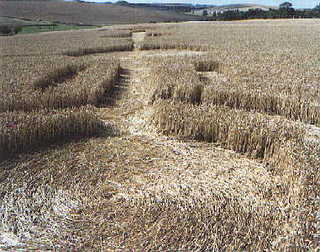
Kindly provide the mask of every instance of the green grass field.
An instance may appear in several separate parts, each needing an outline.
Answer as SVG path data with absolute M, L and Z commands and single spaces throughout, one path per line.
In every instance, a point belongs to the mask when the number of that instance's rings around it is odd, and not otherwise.
M 0 16 L 0 26 L 15 27 L 21 27 L 21 28 L 18 32 L 18 34 L 26 34 L 42 32 L 59 31 L 70 30 L 87 29 L 92 28 L 96 28 L 99 26 L 83 25 L 77 25 L 67 24 L 57 23 L 46 21 L 41 20 L 35 21 L 30 20 L 11 17 L 6 17 Z

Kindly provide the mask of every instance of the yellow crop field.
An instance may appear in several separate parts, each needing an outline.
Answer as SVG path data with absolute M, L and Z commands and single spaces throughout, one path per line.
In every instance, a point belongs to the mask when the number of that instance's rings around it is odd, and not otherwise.
M 320 50 L 320 19 L 304 20 L 262 20 L 222 22 L 193 22 L 162 24 L 118 25 L 89 30 L 67 31 L 0 37 L 1 56 L 0 97 L 0 249 L 11 251 L 19 250 L 153 251 L 316 251 L 320 245 Z

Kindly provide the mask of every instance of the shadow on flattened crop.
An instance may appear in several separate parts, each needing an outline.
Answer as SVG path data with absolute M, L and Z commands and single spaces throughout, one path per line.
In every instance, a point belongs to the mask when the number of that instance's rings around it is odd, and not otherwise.
M 85 142 L 92 138 L 101 138 L 116 137 L 120 135 L 121 131 L 114 124 L 103 121 L 101 121 L 101 127 L 97 130 L 95 134 L 91 136 L 86 136 L 80 135 L 74 136 L 67 138 L 61 139 L 57 139 L 56 141 L 48 143 L 44 143 L 37 146 L 32 146 L 28 149 L 17 153 L 0 153 L 0 171 L 5 167 L 6 170 L 10 169 L 14 167 L 14 163 L 24 162 L 32 159 L 32 156 L 28 156 L 34 154 L 41 152 L 45 152 L 56 149 L 60 148 L 60 149 L 65 147 L 70 144 L 74 143 L 78 143 Z M 0 184 L 1 182 L 1 176 L 0 178 Z
M 115 85 L 111 91 L 107 91 L 100 101 L 99 102 L 97 106 L 99 108 L 112 106 L 116 105 L 117 100 L 121 99 L 121 98 L 127 89 L 130 84 L 130 77 L 132 70 L 128 69 L 121 68 L 119 78 Z

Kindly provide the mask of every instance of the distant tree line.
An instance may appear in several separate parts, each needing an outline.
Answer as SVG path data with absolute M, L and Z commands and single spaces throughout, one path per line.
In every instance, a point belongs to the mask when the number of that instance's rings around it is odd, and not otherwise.
M 213 14 L 211 17 L 207 16 L 207 20 L 215 20 L 220 21 L 218 20 L 225 21 L 232 20 L 255 19 L 267 19 L 290 18 L 320 18 L 320 3 L 312 9 L 298 10 L 293 8 L 293 4 L 289 2 L 285 2 L 279 5 L 279 9 L 271 9 L 267 10 L 257 9 L 251 9 L 245 12 L 236 10 L 237 11 L 228 11 L 221 13 Z

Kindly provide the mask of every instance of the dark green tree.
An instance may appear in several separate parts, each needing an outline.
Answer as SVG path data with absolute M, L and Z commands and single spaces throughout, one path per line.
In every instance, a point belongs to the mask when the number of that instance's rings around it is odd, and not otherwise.
M 292 3 L 288 2 L 283 2 L 285 3 L 280 4 L 279 9 L 279 13 L 281 18 L 286 18 L 293 17 L 295 13 L 295 9 L 293 7 Z
M 284 9 L 288 10 L 292 8 L 293 8 L 293 7 L 292 3 L 288 2 L 283 2 L 285 3 L 280 4 L 279 9 Z

